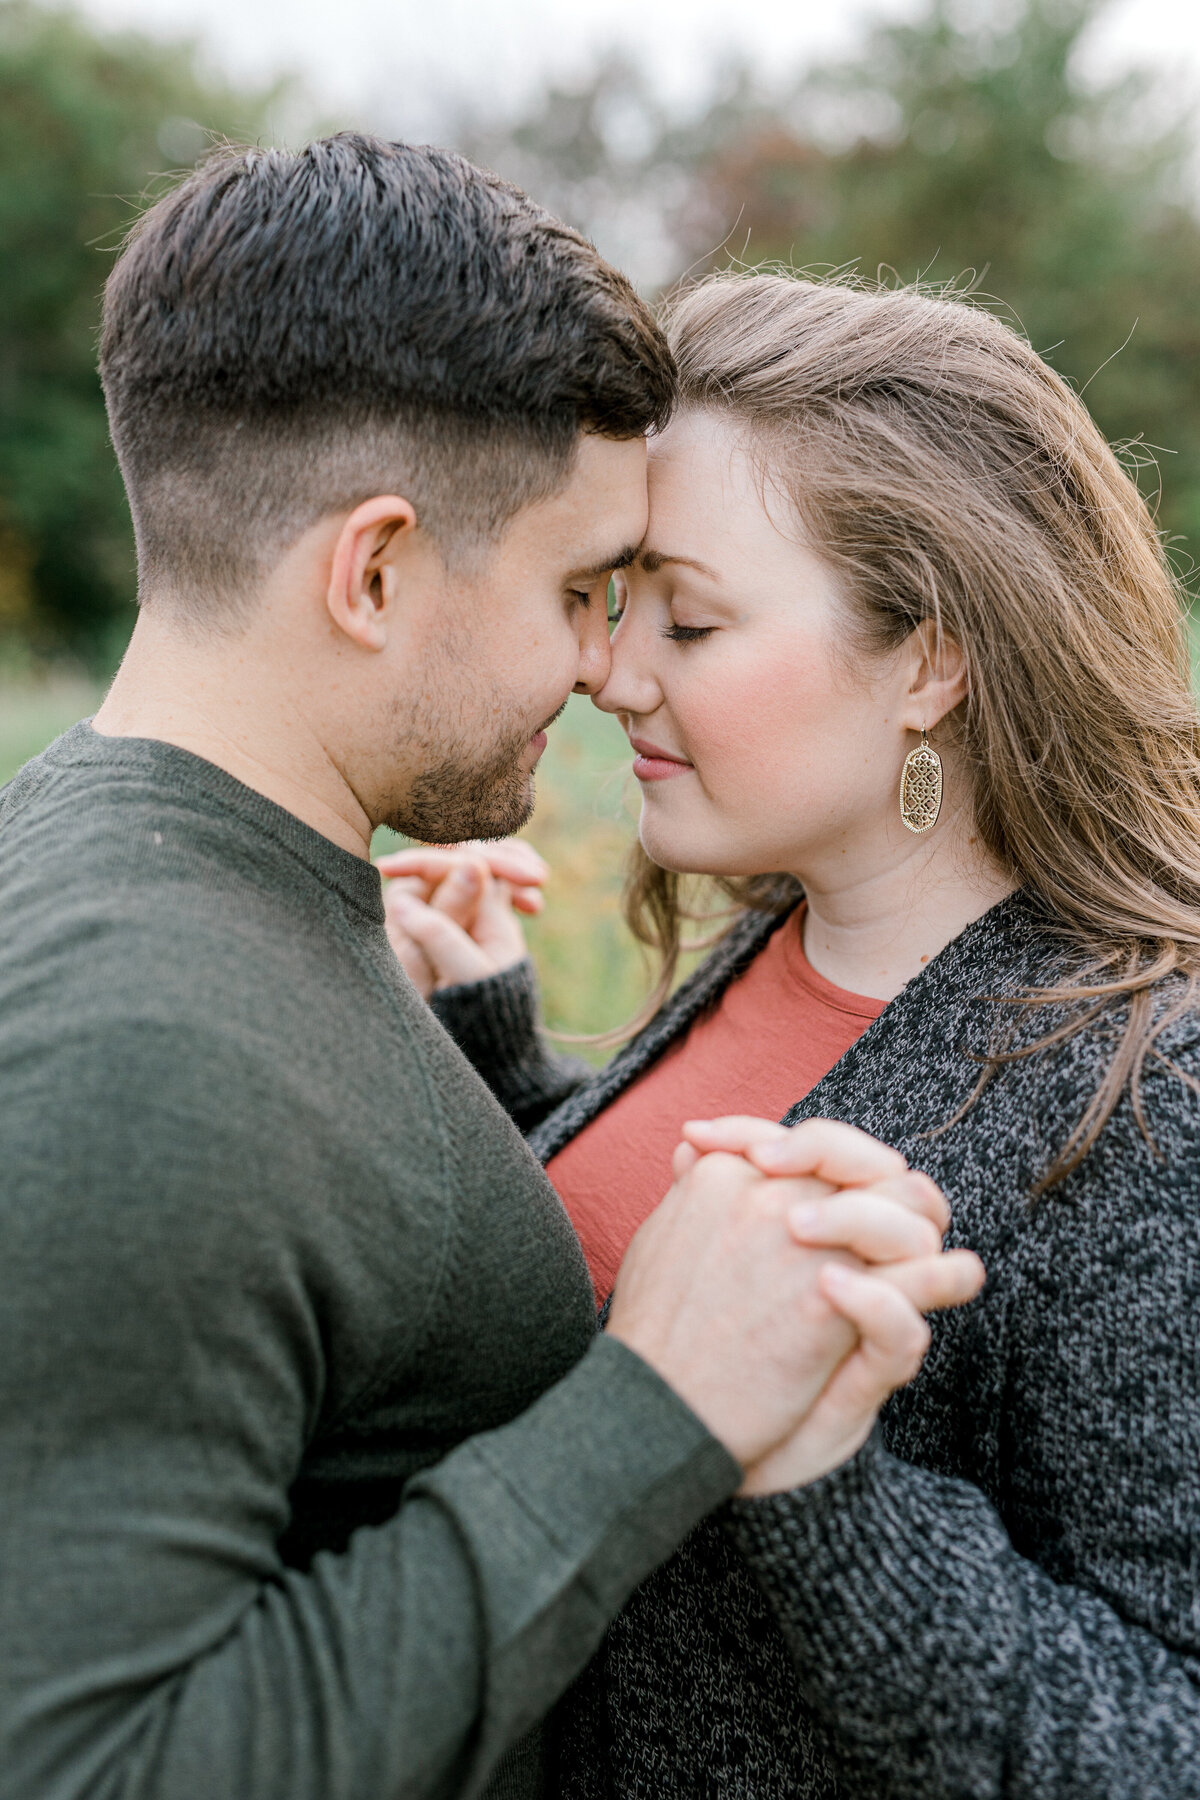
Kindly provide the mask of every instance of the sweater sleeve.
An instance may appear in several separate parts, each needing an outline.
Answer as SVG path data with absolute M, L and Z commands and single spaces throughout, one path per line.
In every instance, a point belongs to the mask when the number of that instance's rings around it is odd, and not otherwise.
M 1195 1143 L 1157 1164 L 1130 1138 L 1093 1154 L 1091 1176 L 1069 1195 L 1052 1193 L 1033 1210 L 1014 1318 L 1002 1431 L 1014 1463 L 1005 1520 L 979 1487 L 908 1464 L 887 1452 L 878 1431 L 857 1458 L 807 1489 L 733 1504 L 727 1522 L 775 1610 L 790 1643 L 805 1696 L 823 1721 L 855 1791 L 937 1800 L 969 1794 L 981 1800 L 1189 1800 L 1200 1795 L 1200 1179 Z M 1137 1162 L 1146 1179 L 1129 1182 Z
M 262 1088 L 260 1128 L 237 1133 L 239 1075 L 217 1045 L 207 1065 L 196 1049 L 181 1072 L 142 1029 L 98 1042 L 65 1033 L 53 1051 L 54 1137 L 46 1137 L 44 1106 L 6 1107 L 5 1181 L 0 1189 L 0 1795 L 5 1800 L 214 1800 L 466 1800 L 580 1671 L 629 1592 L 739 1480 L 737 1467 L 675 1393 L 618 1341 L 598 1337 L 560 1382 L 509 1423 L 472 1437 L 406 1484 L 396 1513 L 298 1570 L 279 1557 L 290 1495 L 331 1378 L 330 1334 L 358 1328 L 333 1316 L 316 1240 L 297 1231 L 306 1173 L 320 1149 L 286 1099 Z
M 532 960 L 528 959 L 487 979 L 435 990 L 430 999 L 430 1008 L 522 1131 L 528 1133 L 596 1072 L 582 1059 L 549 1052 L 540 1029 L 537 975 Z

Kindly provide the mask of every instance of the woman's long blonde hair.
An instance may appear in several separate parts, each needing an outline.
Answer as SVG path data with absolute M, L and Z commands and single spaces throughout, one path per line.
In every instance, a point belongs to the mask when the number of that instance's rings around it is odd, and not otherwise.
M 925 619 L 963 647 L 969 672 L 969 694 L 940 730 L 952 732 L 972 784 L 977 830 L 995 862 L 1039 896 L 1073 959 L 1063 983 L 1023 996 L 1025 1006 L 1068 1002 L 1068 1016 L 1032 1048 L 1060 1041 L 1114 1006 L 1125 1014 L 1104 1079 L 1039 1185 L 1043 1191 L 1075 1167 L 1092 1146 L 1128 1083 L 1140 1119 L 1140 1073 L 1162 1027 L 1195 1002 L 1200 965 L 1200 719 L 1191 693 L 1185 604 L 1141 495 L 1077 397 L 1016 332 L 974 304 L 925 291 L 767 274 L 721 274 L 686 289 L 667 307 L 665 325 L 679 367 L 681 408 L 702 408 L 744 426 L 766 481 L 791 503 L 808 541 L 840 577 L 855 610 L 850 624 L 861 651 L 888 653 Z M 638 849 L 626 894 L 626 916 L 637 937 L 659 953 L 663 968 L 648 1013 L 666 997 L 680 956 L 682 920 L 701 915 L 680 877 L 657 867 Z M 733 903 L 780 911 L 796 893 L 785 879 L 768 876 L 713 884 Z M 1183 975 L 1162 1005 L 1153 991 L 1173 971 Z

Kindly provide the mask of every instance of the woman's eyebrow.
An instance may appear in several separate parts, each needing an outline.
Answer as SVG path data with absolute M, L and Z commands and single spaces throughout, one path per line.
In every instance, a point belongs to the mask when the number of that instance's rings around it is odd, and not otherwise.
M 666 564 L 676 564 L 686 566 L 713 580 L 717 580 L 718 576 L 714 570 L 693 558 L 665 553 L 651 549 L 641 551 L 638 560 L 643 571 L 651 574 L 658 573 Z

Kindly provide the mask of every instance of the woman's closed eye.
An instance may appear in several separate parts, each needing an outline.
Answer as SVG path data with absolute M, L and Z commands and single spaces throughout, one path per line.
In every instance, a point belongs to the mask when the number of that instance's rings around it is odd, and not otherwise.
M 678 643 L 693 643 L 708 638 L 717 628 L 713 626 L 688 626 L 672 622 L 662 629 L 661 635 L 671 641 Z

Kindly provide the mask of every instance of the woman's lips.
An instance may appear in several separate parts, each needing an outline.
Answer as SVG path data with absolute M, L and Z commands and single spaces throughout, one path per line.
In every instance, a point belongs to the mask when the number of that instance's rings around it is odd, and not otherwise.
M 682 759 L 674 756 L 643 740 L 632 738 L 631 743 L 634 750 L 633 772 L 639 781 L 659 781 L 668 780 L 691 771 L 693 765 Z

